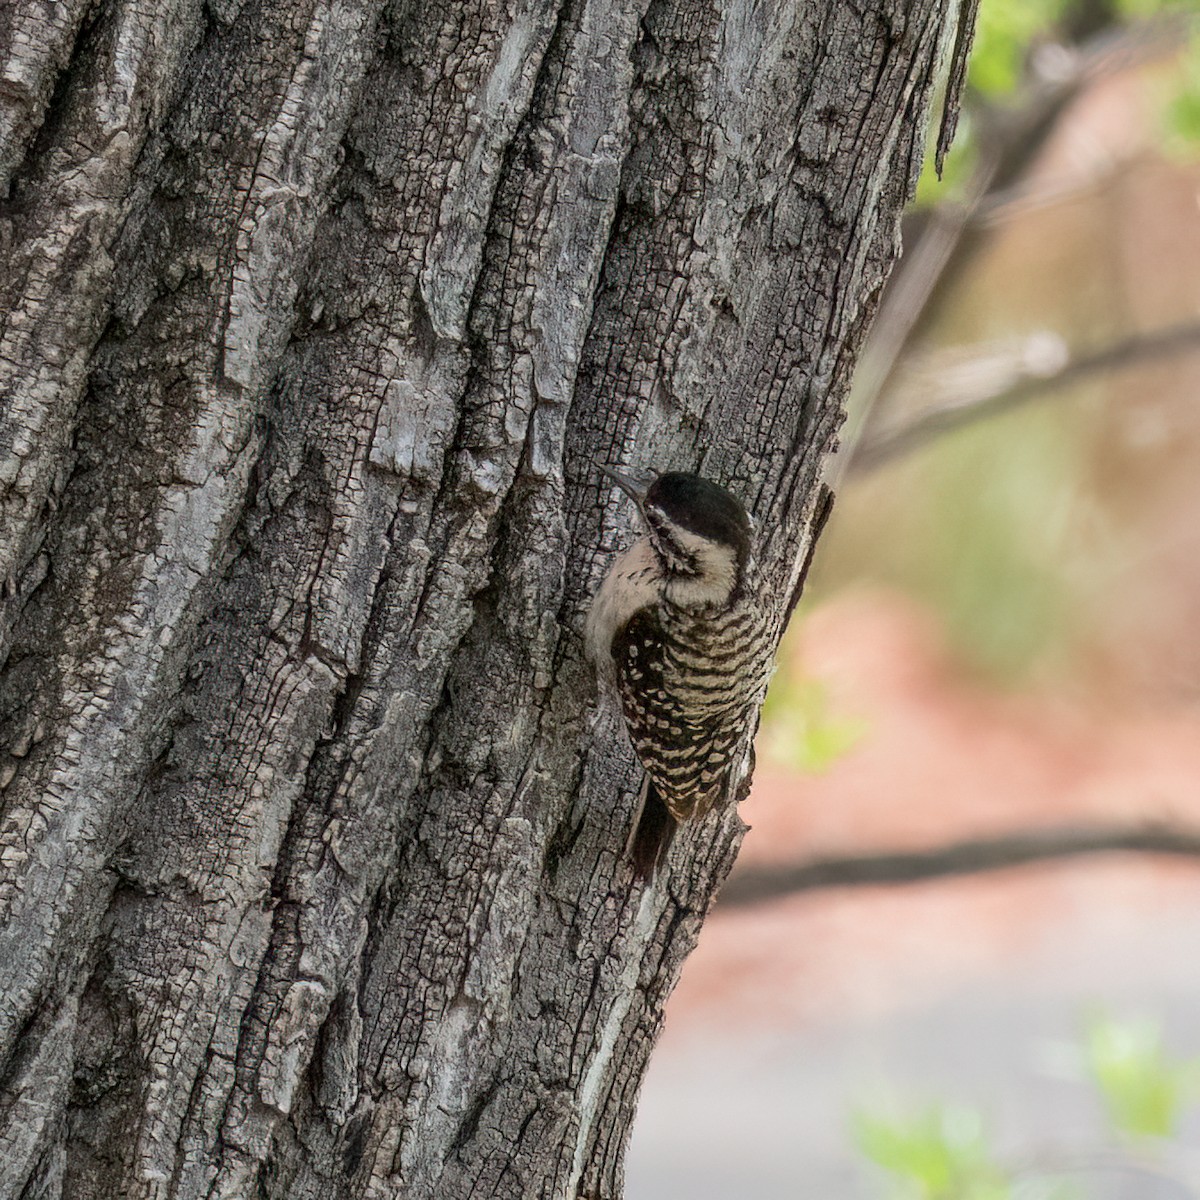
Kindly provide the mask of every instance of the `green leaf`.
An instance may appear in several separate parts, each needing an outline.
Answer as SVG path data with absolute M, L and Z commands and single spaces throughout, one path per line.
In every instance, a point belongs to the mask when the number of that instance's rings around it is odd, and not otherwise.
M 818 679 L 801 676 L 785 659 L 785 663 L 774 676 L 764 707 L 761 743 L 765 753 L 781 764 L 810 773 L 818 773 L 828 769 L 861 739 L 868 727 L 863 719 L 834 713 L 826 685 Z
M 1010 95 L 1020 80 L 1029 49 L 1036 39 L 1049 33 L 1070 5 L 1069 0 L 983 0 L 980 6 L 968 74 L 968 83 L 974 90 L 991 99 Z
M 1179 61 L 1177 74 L 1171 83 L 1160 88 L 1161 122 L 1166 152 L 1174 158 L 1186 162 L 1195 160 L 1200 154 L 1200 31 L 1193 28 L 1188 39 L 1186 48 Z
M 1175 1131 L 1184 1103 L 1195 1094 L 1200 1062 L 1171 1063 L 1165 1054 L 1160 1025 L 1150 1020 L 1117 1021 L 1102 1015 L 1093 1019 L 1087 1028 L 1086 1045 L 1088 1064 L 1102 1095 L 1110 1121 L 1117 1132 L 1134 1137 L 1168 1138 Z
M 1012 1192 L 1005 1174 L 992 1160 L 980 1114 L 973 1109 L 951 1105 L 933 1105 L 911 1116 L 888 1116 L 877 1113 L 858 1112 L 852 1115 L 852 1128 L 859 1150 L 891 1176 L 891 1195 L 900 1200 L 1008 1200 Z

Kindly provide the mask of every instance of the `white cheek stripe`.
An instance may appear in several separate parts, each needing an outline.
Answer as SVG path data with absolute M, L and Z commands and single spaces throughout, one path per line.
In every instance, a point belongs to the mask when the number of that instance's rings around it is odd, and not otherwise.
M 675 603 L 685 607 L 701 607 L 726 604 L 736 584 L 737 576 L 736 552 L 730 547 L 716 544 L 687 530 L 677 529 L 673 535 L 681 547 L 695 562 L 697 574 L 673 578 L 666 587 L 667 596 Z

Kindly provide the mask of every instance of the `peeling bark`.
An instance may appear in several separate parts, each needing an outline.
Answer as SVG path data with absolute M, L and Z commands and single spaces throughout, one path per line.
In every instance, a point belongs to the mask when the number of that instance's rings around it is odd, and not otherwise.
M 897 216 L 916 179 L 934 90 L 970 5 L 953 0 L 884 0 L 878 5 L 642 0 L 428 4 L 374 0 L 14 0 L 0 14 L 0 662 L 0 1197 L 616 1198 L 635 1097 L 669 992 L 742 836 L 734 811 L 683 834 L 655 889 L 644 893 L 621 858 L 639 779 L 628 745 L 581 655 L 582 610 L 627 527 L 590 461 L 700 470 L 736 490 L 757 516 L 772 608 L 782 628 L 825 506 L 821 464 L 834 443 L 851 364 L 896 248 Z

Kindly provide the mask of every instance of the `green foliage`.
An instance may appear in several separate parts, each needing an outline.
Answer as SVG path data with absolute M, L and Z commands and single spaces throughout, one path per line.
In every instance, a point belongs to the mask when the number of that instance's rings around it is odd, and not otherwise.
M 1165 148 L 1170 155 L 1178 159 L 1194 160 L 1200 150 L 1200 33 L 1194 20 L 1186 47 L 1180 58 L 1177 73 L 1170 83 L 1160 89 L 1161 122 Z M 1194 17 L 1200 8 L 1198 4 L 1189 6 Z
M 968 91 L 954 144 L 944 164 L 943 178 L 939 180 L 934 169 L 932 147 L 923 166 L 915 201 L 918 206 L 961 195 L 977 161 L 978 153 L 970 112 L 982 102 L 986 107 L 1009 104 L 1019 89 L 1031 51 L 1038 43 L 1061 37 L 1087 8 L 1087 0 L 981 0 L 967 76 Z M 1174 157 L 1191 160 L 1200 155 L 1200 36 L 1193 21 L 1186 47 L 1169 81 L 1160 88 L 1159 105 L 1164 149 Z M 1145 23 L 1166 17 L 1186 20 L 1200 17 L 1200 0 L 1107 0 L 1113 26 Z
M 1104 1016 L 1097 1016 L 1088 1023 L 1086 1049 L 1088 1065 L 1104 1100 L 1107 1113 L 1114 1129 L 1121 1134 L 1134 1137 L 1168 1138 L 1173 1134 L 1185 1103 L 1197 1096 L 1197 1084 L 1200 1080 L 1200 1060 L 1171 1063 L 1166 1056 L 1160 1025 L 1150 1020 L 1117 1021 Z
M 1030 48 L 1036 41 L 1052 32 L 1059 21 L 1073 7 L 1072 0 L 981 0 L 968 74 L 968 84 L 976 92 L 990 99 L 1005 98 L 1013 92 L 1021 78 Z
M 991 1158 L 981 1115 L 973 1109 L 949 1105 L 933 1105 L 911 1116 L 889 1116 L 859 1112 L 852 1119 L 856 1144 L 865 1155 L 889 1174 L 890 1194 L 896 1200 L 1007 1200 L 1012 1192 L 1003 1172 Z
M 1186 148 L 1189 152 L 1200 143 L 1200 78 L 1189 80 L 1189 85 L 1174 95 L 1167 104 L 1165 113 L 1166 129 L 1169 140 L 1169 148 L 1177 154 Z M 1200 54 L 1195 64 L 1189 64 L 1200 77 Z
M 1051 32 L 1062 15 L 1072 7 L 1072 0 L 981 0 L 968 69 L 967 83 L 969 92 L 990 102 L 1001 102 L 1012 95 L 1020 81 L 1031 45 Z M 954 144 L 946 158 L 941 179 L 936 174 L 931 146 L 918 185 L 915 203 L 919 206 L 962 193 L 975 168 L 978 152 L 969 102 L 961 112 Z
M 1051 1160 L 1043 1177 L 1010 1170 L 997 1162 L 989 1145 L 981 1115 L 974 1109 L 937 1103 L 905 1115 L 856 1112 L 851 1119 L 853 1136 L 860 1152 L 885 1171 L 886 1200 L 1082 1200 L 1071 1180 L 1054 1180 L 1055 1167 Z M 1086 1024 L 1083 1053 L 1103 1099 L 1113 1134 L 1139 1139 L 1138 1162 L 1145 1172 L 1148 1162 L 1145 1139 L 1171 1137 L 1187 1102 L 1200 1096 L 1200 1059 L 1172 1063 L 1165 1052 L 1160 1024 L 1147 1020 L 1115 1020 L 1100 1014 Z
M 763 710 L 763 730 L 761 744 L 772 758 L 784 765 L 810 773 L 818 773 L 827 769 L 858 742 L 868 728 L 864 720 L 834 713 L 827 687 L 820 680 L 803 676 L 790 662 L 785 653 L 782 666 L 773 678 Z

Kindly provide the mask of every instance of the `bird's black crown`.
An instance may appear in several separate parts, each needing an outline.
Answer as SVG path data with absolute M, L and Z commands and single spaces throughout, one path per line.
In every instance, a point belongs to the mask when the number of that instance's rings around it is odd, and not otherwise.
M 647 491 L 644 500 L 646 506 L 660 509 L 670 522 L 701 537 L 734 548 L 740 561 L 744 561 L 750 550 L 752 536 L 749 518 L 742 503 L 723 487 L 701 477 L 687 473 L 671 472 L 659 476 Z

